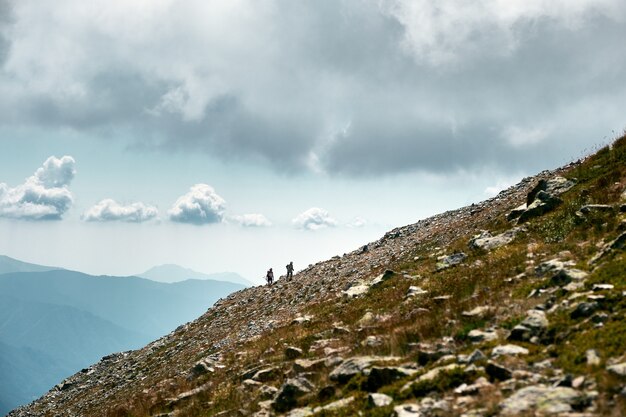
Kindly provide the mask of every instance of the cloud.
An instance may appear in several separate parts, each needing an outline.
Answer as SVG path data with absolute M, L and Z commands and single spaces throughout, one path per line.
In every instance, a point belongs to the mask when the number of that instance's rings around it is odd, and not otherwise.
M 244 227 L 268 227 L 272 225 L 272 224 L 265 216 L 261 214 L 254 213 L 252 214 L 248 214 L 233 216 L 232 219 L 239 224 Z
M 111 199 L 104 199 L 87 210 L 82 216 L 83 220 L 93 222 L 120 221 L 138 223 L 147 221 L 155 218 L 158 214 L 158 209 L 153 206 L 143 204 L 145 203 L 138 202 L 127 205 L 122 205 Z
M 386 0 L 293 2 L 286 0 L 263 2 L 243 0 L 229 2 L 189 1 L 182 4 L 166 0 L 137 6 L 134 2 L 103 2 L 88 8 L 80 0 L 62 0 L 44 3 L 26 0 L 7 6 L 0 0 L 0 122 L 4 126 L 35 126 L 45 129 L 71 128 L 95 136 L 122 130 L 138 146 L 167 151 L 204 152 L 222 159 L 265 164 L 283 172 L 311 171 L 331 175 L 372 176 L 417 170 L 440 173 L 493 167 L 508 172 L 551 166 L 562 153 L 577 154 L 613 129 L 620 132 L 626 124 L 622 110 L 626 105 L 626 57 L 622 46 L 626 33 L 626 3 L 622 0 L 484 0 L 468 1 Z M 211 54 L 198 54 L 197 50 L 210 50 Z
M 359 228 L 363 227 L 367 224 L 367 220 L 361 217 L 357 216 L 351 222 L 347 224 L 347 227 L 352 228 Z
M 316 230 L 328 227 L 334 227 L 337 225 L 337 221 L 331 217 L 325 209 L 314 207 L 305 211 L 292 220 L 292 223 L 296 228 L 308 230 Z
M 198 225 L 223 222 L 224 216 L 226 201 L 218 195 L 212 187 L 206 184 L 196 184 L 190 188 L 188 193 L 178 198 L 168 213 L 170 220 L 176 222 L 193 224 Z
M 59 220 L 64 213 L 68 211 L 73 202 L 73 196 L 68 187 L 75 175 L 75 160 L 70 156 L 65 156 L 58 158 L 51 156 L 44 162 L 43 166 L 36 170 L 33 176 L 27 178 L 24 184 L 12 188 L 5 184 L 0 182 L 0 217 L 30 220 Z

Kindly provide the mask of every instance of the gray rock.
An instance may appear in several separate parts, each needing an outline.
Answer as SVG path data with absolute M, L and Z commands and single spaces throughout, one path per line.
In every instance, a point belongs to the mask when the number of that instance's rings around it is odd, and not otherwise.
M 468 318 L 476 318 L 481 319 L 485 317 L 490 314 L 493 310 L 493 308 L 489 306 L 478 306 L 473 309 L 469 311 L 464 311 L 462 312 L 462 316 Z
M 545 191 L 539 191 L 531 204 L 528 204 L 527 208 L 518 218 L 518 224 L 521 224 L 527 221 L 540 216 L 552 210 L 562 203 L 562 200 L 556 196 Z
M 483 331 L 476 329 L 474 329 L 469 332 L 467 336 L 470 341 L 474 343 L 479 343 L 485 341 L 492 341 L 498 339 L 498 334 L 494 331 Z
M 626 361 L 621 363 L 609 366 L 606 367 L 607 371 L 615 375 L 622 377 L 626 377 Z
M 420 411 L 421 407 L 417 404 L 411 403 L 413 404 L 405 404 L 398 406 L 394 407 L 394 417 L 421 417 L 422 415 Z
M 300 357 L 304 354 L 303 353 L 302 349 L 296 347 L 290 346 L 289 346 L 285 348 L 285 352 L 284 353 L 286 358 L 289 359 L 295 359 Z
M 413 297 L 425 294 L 429 291 L 424 290 L 420 287 L 416 286 L 410 286 L 408 289 L 406 296 L 407 297 Z
M 491 361 L 489 361 L 485 367 L 485 371 L 492 381 L 503 381 L 508 380 L 512 378 L 512 371 L 507 368 L 496 363 Z
M 272 407 L 275 411 L 284 412 L 289 410 L 297 405 L 297 400 L 304 395 L 309 394 L 314 390 L 314 385 L 304 377 L 298 377 L 296 378 L 287 379 L 279 389 L 272 403 Z
M 418 370 L 400 367 L 387 367 L 375 366 L 370 368 L 365 385 L 366 389 L 371 392 L 376 391 L 382 387 L 390 384 L 398 380 L 415 374 Z
M 554 286 L 563 286 L 572 282 L 573 281 L 580 282 L 586 279 L 589 274 L 583 271 L 576 269 L 571 269 L 563 268 L 558 271 L 550 280 L 550 284 Z
M 509 356 L 526 355 L 529 353 L 528 349 L 522 347 L 517 345 L 510 344 L 506 345 L 501 345 L 494 347 L 490 355 L 494 358 L 501 356 Z
M 598 302 L 583 302 L 578 304 L 575 308 L 570 314 L 571 319 L 575 319 L 589 317 L 599 308 Z
M 359 282 L 347 289 L 342 292 L 343 296 L 347 298 L 357 298 L 365 294 L 369 291 L 370 286 L 363 282 Z
M 507 339 L 513 341 L 529 341 L 534 337 L 539 336 L 547 329 L 549 322 L 544 311 L 533 309 L 528 311 L 525 319 L 518 325 L 513 328 Z
M 342 384 L 348 382 L 353 377 L 361 373 L 366 369 L 371 367 L 375 364 L 373 363 L 395 361 L 400 358 L 394 357 L 364 356 L 350 358 L 334 369 L 329 375 L 330 380 Z
M 584 408 L 588 401 L 585 395 L 571 388 L 565 387 L 549 387 L 541 385 L 536 385 L 523 388 L 519 390 L 501 403 L 501 415 L 508 416 L 516 416 L 534 413 L 542 415 L 545 414 L 552 414 L 565 413 Z
M 374 407 L 382 407 L 390 405 L 393 401 L 393 398 L 385 394 L 379 393 L 370 393 L 368 396 L 368 405 L 373 408 Z
M 461 252 L 457 252 L 450 255 L 444 256 L 439 257 L 436 267 L 437 270 L 440 271 L 459 264 L 463 262 L 467 257 L 466 253 Z
M 496 236 L 492 236 L 489 232 L 484 232 L 479 235 L 475 236 L 471 239 L 469 243 L 469 247 L 473 249 L 480 249 L 489 251 L 506 245 L 513 241 L 518 233 L 520 232 L 520 228 L 514 228 Z
M 267 367 L 269 368 L 265 368 L 258 371 L 253 375 L 251 379 L 261 382 L 266 382 L 271 380 L 277 377 L 278 375 L 278 369 L 274 367 Z
M 279 390 L 275 387 L 267 385 L 262 385 L 259 389 L 259 393 L 261 398 L 264 399 L 269 399 L 275 397 L 278 391 Z
M 596 212 L 606 212 L 610 213 L 614 212 L 614 208 L 613 207 L 609 205 L 599 204 L 589 204 L 581 207 L 579 211 L 584 214 L 588 214 Z
M 595 349 L 590 349 L 585 352 L 586 360 L 587 364 L 591 366 L 596 366 L 600 365 L 601 361 L 600 357 L 598 353 Z
M 318 371 L 324 368 L 325 366 L 326 359 L 322 358 L 323 359 L 317 359 L 313 360 L 307 359 L 296 359 L 293 364 L 293 368 L 297 373 L 306 372 L 313 372 Z

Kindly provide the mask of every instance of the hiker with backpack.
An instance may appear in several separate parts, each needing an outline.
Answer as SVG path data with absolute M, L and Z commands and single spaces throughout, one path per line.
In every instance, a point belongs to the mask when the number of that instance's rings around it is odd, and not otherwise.
M 267 285 L 272 285 L 274 277 L 273 271 L 271 267 L 267 272 L 266 277 Z
M 291 261 L 290 263 L 286 265 L 287 273 L 286 278 L 287 280 L 291 280 L 293 277 L 293 270 L 294 272 L 293 262 Z

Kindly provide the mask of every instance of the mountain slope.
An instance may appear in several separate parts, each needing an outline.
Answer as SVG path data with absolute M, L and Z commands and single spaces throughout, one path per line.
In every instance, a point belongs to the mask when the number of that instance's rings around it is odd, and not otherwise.
M 9 257 L 8 256 L 0 255 L 0 274 L 19 272 L 40 272 L 54 270 L 61 268 L 50 267 L 23 262 Z
M 252 286 L 251 282 L 236 273 L 230 272 L 206 274 L 172 264 L 166 264 L 154 267 L 136 276 L 159 282 L 169 283 L 178 282 L 190 279 L 205 280 L 223 281 L 235 283 L 247 286 Z
M 626 359 L 626 275 L 626 136 L 583 161 L 526 179 L 492 199 L 390 231 L 380 239 L 348 254 L 316 264 L 298 273 L 292 281 L 279 280 L 274 286 L 243 289 L 219 302 L 201 317 L 139 350 L 108 357 L 67 381 L 74 387 L 63 391 L 53 390 L 29 406 L 14 411 L 11 416 L 45 415 L 124 416 L 270 416 L 274 415 L 305 416 L 413 416 L 574 415 L 625 415 Z

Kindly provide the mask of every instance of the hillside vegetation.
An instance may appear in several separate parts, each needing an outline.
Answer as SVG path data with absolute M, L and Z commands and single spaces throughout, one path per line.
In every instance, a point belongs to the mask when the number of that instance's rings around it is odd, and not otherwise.
M 243 289 L 218 302 L 205 315 L 140 350 L 111 355 L 60 384 L 31 405 L 14 411 L 10 416 L 258 416 L 397 416 L 594 415 L 626 416 L 626 232 L 626 136 L 581 161 L 527 179 L 485 202 L 445 213 L 389 232 L 376 242 L 300 271 L 291 281 L 280 280 L 274 286 Z

